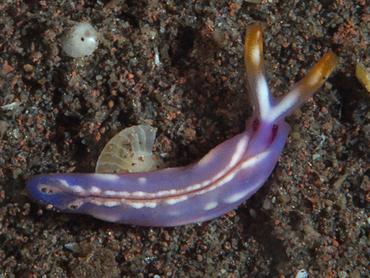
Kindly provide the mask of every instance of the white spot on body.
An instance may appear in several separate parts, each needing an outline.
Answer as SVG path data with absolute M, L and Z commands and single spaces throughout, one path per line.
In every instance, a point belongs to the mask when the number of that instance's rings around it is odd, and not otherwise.
M 109 207 L 119 206 L 121 203 L 118 201 L 114 201 L 108 200 L 107 202 L 106 200 L 103 204 L 104 206 Z
M 146 207 L 151 208 L 155 208 L 157 206 L 157 202 L 143 201 L 145 202 L 128 202 L 127 204 L 134 208 L 139 209 Z
M 100 194 L 101 193 L 101 189 L 99 187 L 93 186 L 90 188 L 90 193 L 95 194 Z
M 236 175 L 238 171 L 233 171 L 233 172 L 223 178 L 220 183 L 223 184 L 225 184 L 231 181 Z
M 85 191 L 85 190 L 82 186 L 76 185 L 71 187 L 69 188 L 71 188 L 73 192 L 78 193 L 84 193 Z
M 233 167 L 241 160 L 245 153 L 246 148 L 248 144 L 248 138 L 244 138 L 246 137 L 244 135 L 237 144 L 234 152 L 227 166 L 224 170 L 214 174 L 212 178 L 208 180 L 203 181 L 202 183 L 193 185 L 186 189 L 189 190 L 196 190 L 206 186 L 211 183 L 221 178 Z
M 214 180 L 212 179 L 208 179 L 210 180 L 206 180 L 201 183 L 202 184 L 198 184 L 200 185 L 199 188 L 206 186 L 212 182 Z
M 147 207 L 151 208 L 155 208 L 157 206 L 157 202 L 146 202 L 143 204 Z
M 156 197 L 160 197 L 170 195 L 177 195 L 178 193 L 178 191 L 174 189 L 170 190 L 159 191 L 155 193 L 150 194 L 152 195 Z M 147 193 L 149 194 L 151 193 Z
M 144 197 L 148 195 L 148 193 L 141 191 L 134 191 L 136 192 L 132 192 L 131 195 L 135 197 Z
M 210 201 L 212 202 L 208 202 L 204 207 L 204 210 L 209 211 L 207 210 L 211 210 L 217 207 L 218 206 L 218 202 L 214 201 Z
M 235 166 L 235 164 L 239 162 L 239 161 L 243 156 L 245 152 L 247 146 L 248 140 L 248 138 L 246 138 L 243 136 L 240 141 L 239 141 L 232 157 L 230 161 L 229 167 L 228 167 L 229 169 L 234 166 Z
M 183 195 L 183 196 L 177 198 L 173 198 L 166 200 L 166 204 L 173 205 L 186 200 L 188 199 L 188 196 L 187 195 Z
M 109 190 L 107 190 L 103 192 L 103 195 L 108 196 L 113 196 L 111 197 L 116 196 L 117 196 L 117 192 L 115 191 Z
M 243 192 L 238 192 L 233 194 L 229 196 L 224 199 L 224 202 L 229 204 L 232 203 L 236 202 L 242 199 L 246 196 L 245 191 L 241 191 Z M 249 190 L 248 191 L 249 193 Z
M 269 155 L 270 151 L 271 150 L 266 150 L 266 151 L 256 154 L 256 155 L 249 158 L 241 164 L 241 169 L 245 169 L 256 166 L 257 164 L 262 162 L 262 160 L 263 160 Z
M 95 179 L 96 178 L 104 181 L 116 181 L 120 179 L 119 176 L 120 175 L 112 174 L 100 174 L 96 173 L 94 174 L 93 174 Z
M 219 187 L 224 185 L 225 183 L 229 182 L 239 173 L 240 167 L 239 168 L 234 170 L 217 182 L 211 187 L 207 187 L 201 190 L 195 192 L 195 195 L 201 195 L 205 193 L 213 190 Z
M 133 208 L 140 209 L 144 207 L 144 204 L 142 203 L 132 202 L 134 203 L 129 203 L 129 205 L 133 207 Z
M 228 204 L 234 203 L 239 201 L 245 198 L 253 193 L 263 184 L 266 179 L 264 176 L 263 178 L 258 180 L 253 184 L 249 184 L 247 188 L 245 190 L 241 191 L 239 191 L 226 197 L 223 201 Z
M 67 188 L 71 187 L 70 186 L 68 182 L 66 180 L 62 179 L 58 179 L 58 180 L 62 185 L 63 186 Z
M 261 62 L 260 54 L 260 50 L 259 50 L 258 46 L 256 46 L 251 49 L 251 60 L 254 65 L 259 67 Z
M 192 190 L 197 190 L 203 187 L 208 185 L 211 181 L 212 183 L 212 180 L 206 180 L 201 183 L 199 183 L 189 186 L 189 189 L 187 190 L 194 191 Z
M 139 177 L 138 179 L 138 183 L 141 184 L 145 184 L 147 182 L 147 178 L 145 177 Z

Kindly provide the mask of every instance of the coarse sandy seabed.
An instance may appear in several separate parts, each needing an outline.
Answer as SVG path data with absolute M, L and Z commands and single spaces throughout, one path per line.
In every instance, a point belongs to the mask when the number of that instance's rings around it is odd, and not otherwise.
M 260 1 L 211 1 L 12 1 L 0 1 L 0 277 L 294 277 L 302 267 L 313 277 L 365 277 L 367 272 L 368 230 L 369 224 L 365 210 L 369 197 L 370 98 L 353 74 L 357 60 L 370 67 L 365 45 L 369 40 L 369 9 L 364 0 Z M 25 180 L 33 174 L 59 172 L 92 172 L 98 155 L 107 141 L 121 129 L 139 123 L 147 123 L 158 128 L 158 139 L 154 149 L 172 165 L 184 165 L 201 157 L 214 146 L 241 131 L 251 110 L 248 100 L 243 63 L 243 38 L 246 26 L 255 21 L 263 22 L 265 30 L 265 60 L 270 86 L 276 95 L 284 94 L 328 48 L 334 50 L 341 57 L 341 65 L 313 99 L 287 120 L 293 128 L 288 143 L 277 167 L 263 189 L 238 209 L 210 222 L 173 228 L 145 228 L 105 223 L 86 216 L 60 214 L 31 202 L 25 192 Z M 103 36 L 103 41 L 94 55 L 81 59 L 71 59 L 61 52 L 60 42 L 63 32 L 76 21 L 90 21 Z M 154 60 L 157 49 L 161 64 Z

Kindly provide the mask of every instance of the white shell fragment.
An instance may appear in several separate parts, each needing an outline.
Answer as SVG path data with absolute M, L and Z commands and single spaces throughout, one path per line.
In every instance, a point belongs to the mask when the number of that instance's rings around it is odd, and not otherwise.
M 160 169 L 163 164 L 161 159 L 157 156 L 153 155 L 152 150 L 154 143 L 157 129 L 147 125 L 139 125 L 124 129 L 114 136 L 104 147 L 98 159 L 95 171 L 98 173 L 114 173 L 137 172 L 145 172 Z
M 304 269 L 300 269 L 302 270 L 299 270 L 296 274 L 295 278 L 308 278 L 308 274 L 306 270 Z
M 91 24 L 87 23 L 78 23 L 67 33 L 62 42 L 62 47 L 65 53 L 69 56 L 76 58 L 90 55 L 97 49 L 99 42 L 98 37 L 98 33 Z

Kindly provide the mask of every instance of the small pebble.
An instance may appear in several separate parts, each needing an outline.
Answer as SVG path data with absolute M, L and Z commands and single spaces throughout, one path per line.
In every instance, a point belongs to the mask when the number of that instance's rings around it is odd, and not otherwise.
M 6 121 L 4 121 L 0 120 L 0 140 L 2 139 L 8 128 L 8 125 Z
M 270 199 L 265 199 L 262 206 L 264 210 L 270 210 L 272 206 Z
M 249 213 L 252 218 L 256 218 L 257 216 L 257 214 L 255 210 L 254 209 L 250 209 L 249 212 Z
M 78 244 L 75 242 L 69 242 L 71 243 L 66 243 L 64 246 L 65 249 L 74 253 L 78 253 L 80 252 L 80 248 Z
M 24 71 L 28 73 L 32 73 L 34 71 L 34 67 L 30 64 L 25 64 L 23 67 Z
M 108 106 L 111 110 L 112 109 L 114 105 L 114 101 L 113 100 L 109 100 L 108 102 Z

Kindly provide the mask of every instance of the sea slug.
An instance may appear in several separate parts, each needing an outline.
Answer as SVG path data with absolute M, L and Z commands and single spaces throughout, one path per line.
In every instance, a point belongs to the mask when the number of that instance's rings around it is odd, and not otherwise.
M 245 131 L 222 143 L 214 148 L 199 161 L 185 167 L 168 168 L 149 172 L 114 174 L 103 174 L 65 173 L 33 176 L 27 183 L 27 190 L 32 198 L 42 203 L 51 205 L 57 209 L 66 212 L 85 214 L 107 221 L 146 226 L 174 226 L 209 220 L 222 215 L 238 206 L 256 192 L 264 183 L 271 173 L 283 149 L 290 129 L 284 118 L 304 103 L 326 80 L 337 64 L 337 56 L 331 52 L 326 53 L 301 81 L 296 84 L 288 94 L 279 100 L 273 98 L 269 91 L 263 71 L 263 47 L 262 28 L 258 23 L 248 27 L 245 40 L 245 63 L 254 109 L 254 113 L 247 123 Z

